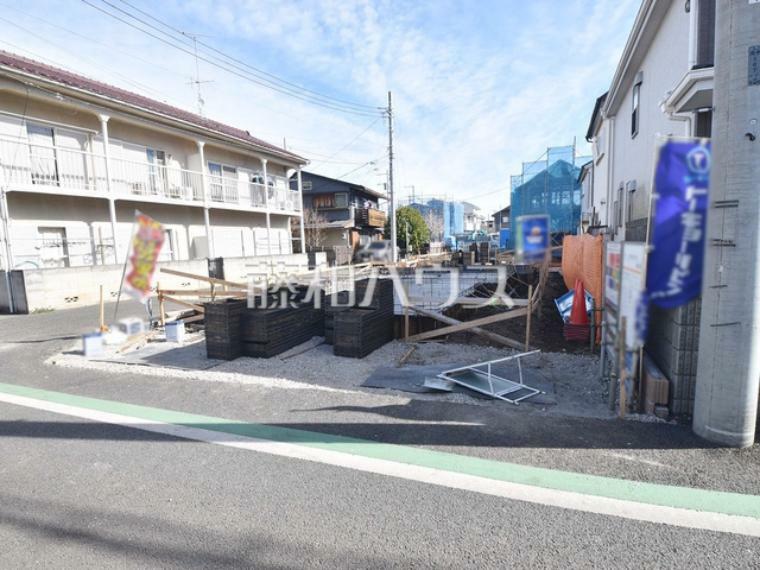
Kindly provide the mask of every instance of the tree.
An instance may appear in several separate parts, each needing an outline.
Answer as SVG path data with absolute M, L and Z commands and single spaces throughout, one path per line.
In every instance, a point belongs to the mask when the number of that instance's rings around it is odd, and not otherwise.
M 444 230 L 443 217 L 431 209 L 425 214 L 424 219 L 429 231 L 431 242 L 442 242 L 443 240 Z
M 322 247 L 325 239 L 325 227 L 327 223 L 325 216 L 316 210 L 308 208 L 304 210 L 303 220 L 304 218 L 304 229 L 306 244 L 306 250 L 314 250 Z
M 430 231 L 419 211 L 412 207 L 408 206 L 400 207 L 396 212 L 396 218 L 397 242 L 399 247 L 408 252 L 413 250 L 419 253 L 420 249 L 423 244 L 429 243 L 430 237 Z M 390 237 L 390 220 L 386 221 L 385 235 Z M 407 235 L 409 243 L 407 245 Z

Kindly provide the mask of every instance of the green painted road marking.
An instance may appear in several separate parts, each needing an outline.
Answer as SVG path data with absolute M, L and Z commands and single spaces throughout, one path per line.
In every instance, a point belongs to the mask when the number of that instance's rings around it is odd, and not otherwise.
M 529 466 L 400 445 L 380 443 L 349 437 L 245 422 L 87 397 L 8 384 L 0 383 L 0 393 L 126 416 L 141 420 L 152 421 L 295 445 L 468 475 L 499 481 L 646 504 L 760 519 L 760 496 L 642 482 Z

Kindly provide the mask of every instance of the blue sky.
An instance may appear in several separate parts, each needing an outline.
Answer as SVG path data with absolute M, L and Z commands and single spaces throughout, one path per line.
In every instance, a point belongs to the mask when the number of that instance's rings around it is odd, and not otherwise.
M 580 152 L 588 152 L 584 136 L 595 98 L 607 89 L 639 5 L 639 0 L 432 1 L 268 0 L 166 0 L 162 2 L 127 0 L 131 4 L 256 67 L 307 88 L 366 105 L 384 105 L 387 91 L 392 89 L 396 114 L 397 191 L 404 197 L 413 184 L 418 195 L 445 195 L 452 199 L 471 200 L 488 212 L 508 204 L 509 175 L 519 172 L 521 162 L 537 159 L 547 146 L 571 144 L 576 136 Z M 104 81 L 193 110 L 196 106 L 191 79 L 195 74 L 195 59 L 78 1 L 31 0 L 21 3 L 0 0 L 0 48 L 54 63 Z M 381 188 L 386 172 L 386 132 L 383 120 L 332 111 L 271 91 L 201 61 L 200 71 L 206 116 L 244 128 L 259 137 L 287 147 L 311 159 L 313 170 Z M 105 10 L 116 11 L 99 0 L 87 0 Z M 132 10 L 120 0 L 106 0 L 121 9 Z

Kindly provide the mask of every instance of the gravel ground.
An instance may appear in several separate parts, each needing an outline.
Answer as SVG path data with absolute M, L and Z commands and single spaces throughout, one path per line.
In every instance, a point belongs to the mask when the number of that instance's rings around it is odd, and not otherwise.
M 230 362 L 206 360 L 202 335 L 190 336 L 182 349 L 190 362 L 204 362 L 204 370 L 151 365 L 140 361 L 140 351 L 155 353 L 158 343 L 150 343 L 148 349 L 135 349 L 123 355 L 110 354 L 100 361 L 83 358 L 78 346 L 48 360 L 49 365 L 95 369 L 111 374 L 126 371 L 158 377 L 255 385 L 267 388 L 304 389 L 339 392 L 363 391 L 414 399 L 444 401 L 485 406 L 506 406 L 502 401 L 474 397 L 464 393 L 413 393 L 361 387 L 362 383 L 379 367 L 395 366 L 410 346 L 400 341 L 391 342 L 361 360 L 332 355 L 332 346 L 324 344 L 285 359 L 278 357 L 268 359 L 242 358 Z M 546 380 L 548 395 L 538 403 L 522 402 L 521 409 L 530 412 L 601 418 L 611 417 L 605 406 L 604 388 L 598 379 L 598 359 L 594 356 L 563 353 L 542 353 L 523 360 L 525 368 L 535 371 Z M 442 369 L 502 358 L 516 352 L 499 348 L 453 343 L 419 343 L 405 366 L 440 365 Z M 166 345 L 168 352 L 178 345 Z M 289 353 L 299 352 L 298 346 Z

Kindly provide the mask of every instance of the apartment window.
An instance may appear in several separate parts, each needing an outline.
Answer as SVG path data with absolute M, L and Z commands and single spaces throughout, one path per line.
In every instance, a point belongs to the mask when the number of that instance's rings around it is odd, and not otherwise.
M 339 193 L 335 193 L 335 208 L 348 208 L 348 194 L 344 192 Z
M 148 165 L 150 189 L 153 194 L 163 194 L 167 187 L 167 176 L 166 167 L 167 163 L 165 151 L 148 148 L 146 150 L 146 156 Z
M 29 145 L 31 172 L 32 181 L 34 184 L 51 185 L 58 185 L 59 177 L 56 155 L 54 132 L 53 128 L 41 125 L 27 123 L 27 130 Z
M 237 187 L 238 176 L 236 168 L 218 163 L 208 162 L 208 168 L 210 176 L 210 187 L 211 199 L 217 201 L 238 202 Z
M 303 181 L 302 184 L 302 190 L 305 191 L 311 191 L 312 189 L 312 182 L 310 181 Z
M 695 136 L 702 138 L 710 138 L 712 133 L 712 128 L 713 110 L 698 111 L 696 115 L 695 132 Z
M 42 267 L 70 267 L 70 261 L 66 231 L 65 227 L 38 227 L 38 233 L 40 237 L 40 261 Z
M 699 0 L 698 4 L 697 13 L 696 63 L 695 68 L 702 68 L 714 66 L 715 47 L 716 2 L 716 0 Z
M 631 135 L 633 139 L 637 135 L 639 130 L 640 110 L 640 94 L 641 82 L 637 82 L 633 87 L 632 100 L 631 129 Z

